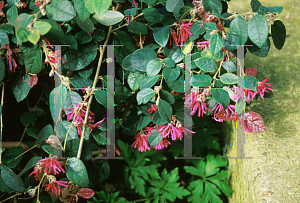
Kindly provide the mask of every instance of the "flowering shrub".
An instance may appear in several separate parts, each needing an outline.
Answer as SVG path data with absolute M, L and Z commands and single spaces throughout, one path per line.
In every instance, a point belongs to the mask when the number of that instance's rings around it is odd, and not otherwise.
M 6 91 L 12 91 L 16 102 L 27 104 L 28 109 L 19 118 L 25 129 L 17 146 L 2 145 L 7 149 L 1 161 L 1 176 L 0 191 L 5 193 L 3 198 L 32 202 L 31 198 L 35 198 L 34 202 L 128 202 L 132 201 L 159 202 L 220 202 L 234 192 L 227 183 L 226 159 L 222 155 L 217 122 L 242 120 L 246 131 L 257 133 L 266 130 L 262 117 L 254 112 L 247 112 L 241 117 L 244 107 L 259 98 L 272 98 L 271 77 L 260 81 L 256 77 L 257 70 L 253 68 L 239 70 L 238 47 L 245 45 L 244 51 L 263 58 L 270 51 L 270 36 L 276 48 L 280 50 L 284 45 L 286 33 L 284 24 L 275 18 L 283 11 L 281 6 L 265 7 L 257 0 L 251 0 L 252 12 L 227 14 L 227 0 L 73 0 L 1 0 L 0 5 L 0 80 L 2 87 L 1 114 L 7 110 L 3 100 Z M 183 161 L 174 166 L 176 156 L 185 155 L 182 138 L 193 138 L 192 153 L 201 159 L 197 161 Z M 116 183 L 121 180 L 123 189 L 110 191 L 103 182 Z M 121 156 L 125 160 L 108 160 L 112 147 L 115 158 Z M 3 123 L 1 115 L 1 135 L 6 142 L 10 135 L 2 133 Z M 30 157 L 28 151 L 39 147 L 39 153 Z M 186 87 L 192 87 L 189 94 L 185 93 Z M 34 106 L 29 105 L 32 98 L 36 102 Z M 114 45 L 114 54 L 111 53 L 110 45 Z M 4 122 L 8 115 L 3 113 Z M 185 109 L 189 110 L 190 118 L 186 113 Z M 238 77 L 240 71 L 243 77 Z

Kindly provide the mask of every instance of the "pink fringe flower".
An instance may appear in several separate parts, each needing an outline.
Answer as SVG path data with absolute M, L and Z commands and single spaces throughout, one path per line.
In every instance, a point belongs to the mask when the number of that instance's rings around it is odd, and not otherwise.
M 47 178 L 49 182 L 46 186 L 47 186 L 45 190 L 48 191 L 50 190 L 51 192 L 52 193 L 56 195 L 57 196 L 61 195 L 60 194 L 60 186 L 69 187 L 68 182 L 69 181 L 57 181 L 55 176 L 51 175 L 47 175 Z
M 190 94 L 186 97 L 183 99 L 187 99 L 185 101 L 185 107 L 191 108 L 192 110 L 191 114 L 189 115 L 194 115 L 198 108 L 198 117 L 200 117 L 200 113 L 203 118 L 203 112 L 204 114 L 207 109 L 208 111 L 208 109 L 205 102 L 204 104 L 205 99 L 205 95 L 203 93 L 199 92 L 199 89 L 192 89 L 191 94 Z
M 156 150 L 160 150 L 168 147 L 168 145 L 172 144 L 165 138 L 163 138 L 161 142 L 157 145 L 152 147 L 153 148 Z
M 46 159 L 42 159 L 37 162 L 35 168 L 34 166 L 34 170 L 29 176 L 29 177 L 34 174 L 36 181 L 38 181 L 38 175 L 44 168 L 44 173 L 51 174 L 52 171 L 54 171 L 54 175 L 59 174 L 59 172 L 61 172 L 65 173 L 64 169 L 61 167 L 61 163 L 55 159 L 53 158 L 44 158 Z
M 213 119 L 219 122 L 223 122 L 224 119 L 226 121 L 233 120 L 237 121 L 237 113 L 235 111 L 235 105 L 230 104 L 224 112 L 223 107 L 221 104 L 217 104 L 212 110 L 212 111 L 214 114 L 214 115 Z
M 140 152 L 143 152 L 149 150 L 150 152 L 150 147 L 148 143 L 148 138 L 149 134 L 153 134 L 151 132 L 153 128 L 154 127 L 144 127 L 142 131 L 134 136 L 135 141 L 134 142 L 132 145 L 132 147 L 136 148 L 137 147 Z
M 267 78 L 260 82 L 258 82 L 257 89 L 257 91 L 260 95 L 263 100 L 264 98 L 264 92 L 268 92 L 269 93 L 268 89 L 269 90 L 272 91 L 274 90 L 270 88 L 265 85 L 272 86 L 271 83 L 266 83 L 267 80 L 271 78 L 267 77 Z

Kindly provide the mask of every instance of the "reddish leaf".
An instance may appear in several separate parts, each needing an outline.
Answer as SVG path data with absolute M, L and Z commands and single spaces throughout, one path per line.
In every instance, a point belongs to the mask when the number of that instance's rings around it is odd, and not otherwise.
M 2 11 L 2 9 L 4 6 L 4 1 L 1 1 L 0 4 L 0 11 Z
M 257 69 L 253 68 L 248 68 L 245 73 L 246 76 L 256 76 L 257 73 Z
M 38 81 L 38 77 L 36 76 L 31 76 L 29 79 L 29 83 L 31 87 L 35 86 L 36 85 Z
M 258 133 L 261 132 L 266 131 L 266 128 L 264 122 L 262 118 L 258 113 L 252 112 L 246 112 L 245 115 L 245 124 L 250 131 L 254 133 Z
M 0 50 L 1 49 L 9 49 L 11 47 L 5 43 L 1 46 Z M 0 11 L 1 13 L 1 9 Z
M 77 195 L 86 199 L 92 198 L 93 197 L 95 193 L 92 189 L 86 188 L 82 188 L 78 191 Z
M 233 120 L 235 119 L 235 115 L 231 113 L 233 112 L 229 111 L 228 110 L 229 114 L 228 116 L 227 114 L 223 109 L 217 113 L 216 116 L 218 119 L 223 119 L 221 120 L 228 121 Z

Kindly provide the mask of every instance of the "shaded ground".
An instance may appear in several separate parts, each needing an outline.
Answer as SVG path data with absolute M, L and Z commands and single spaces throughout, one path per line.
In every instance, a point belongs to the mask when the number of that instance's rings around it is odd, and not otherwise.
M 286 27 L 288 36 L 284 46 L 280 51 L 276 49 L 272 43 L 270 51 L 267 57 L 261 58 L 254 56 L 250 53 L 247 53 L 245 61 L 246 68 L 254 68 L 258 69 L 257 78 L 261 81 L 267 77 L 271 77 L 267 82 L 271 82 L 274 95 L 272 99 L 258 100 L 245 110 L 259 113 L 263 118 L 266 125 L 267 131 L 259 134 L 245 132 L 245 149 L 246 157 L 255 157 L 252 160 L 242 159 L 237 160 L 233 159 L 229 159 L 230 176 L 230 183 L 235 192 L 229 202 L 233 203 L 260 202 L 300 202 L 300 166 L 299 162 L 300 154 L 300 118 L 299 114 L 300 106 L 300 87 L 298 84 L 300 80 L 300 59 L 299 20 L 300 6 L 293 8 L 290 12 L 291 19 L 287 21 L 284 19 L 287 12 L 294 5 L 300 4 L 299 0 L 285 0 L 279 1 L 261 0 L 262 5 L 267 6 L 284 6 L 282 14 L 277 19 L 283 21 Z M 251 11 L 250 0 L 245 1 L 239 0 L 232 0 L 229 4 L 229 13 L 236 11 L 240 13 Z M 235 126 L 227 127 L 227 135 L 234 135 L 226 141 L 231 144 L 231 148 L 228 148 L 226 153 L 227 157 L 236 157 L 236 139 Z

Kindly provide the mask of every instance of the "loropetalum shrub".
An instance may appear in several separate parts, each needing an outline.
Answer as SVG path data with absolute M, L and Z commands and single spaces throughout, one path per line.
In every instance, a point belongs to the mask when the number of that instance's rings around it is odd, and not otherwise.
M 263 99 L 273 95 L 269 76 L 261 81 L 257 80 L 255 67 L 244 69 L 244 91 L 237 89 L 237 45 L 254 45 L 245 47 L 244 51 L 260 57 L 265 57 L 269 53 L 271 36 L 276 48 L 280 50 L 284 45 L 286 33 L 284 24 L 275 18 L 282 12 L 282 7 L 266 7 L 256 0 L 251 0 L 252 12 L 227 14 L 227 0 L 145 0 L 141 1 L 113 0 L 9 0 L 0 2 L 0 81 L 2 85 L 2 99 L 4 94 L 4 85 L 10 85 L 17 102 L 25 102 L 31 90 L 39 86 L 44 87 L 34 107 L 28 105 L 28 111 L 23 114 L 20 119 L 25 128 L 24 133 L 35 139 L 34 147 L 38 146 L 50 156 L 45 158 L 35 156 L 30 159 L 19 174 L 15 174 L 20 168 L 24 150 L 20 146 L 9 149 L 5 152 L 1 166 L 1 191 L 7 193 L 27 194 L 35 198 L 34 202 L 46 202 L 50 201 L 74 202 L 79 200 L 93 198 L 93 202 L 129 202 L 123 197 L 118 197 L 119 193 L 94 192 L 109 175 L 110 168 L 108 162 L 95 159 L 105 153 L 107 123 L 106 119 L 107 97 L 114 96 L 115 126 L 117 142 L 116 155 L 124 157 L 124 174 L 126 185 L 147 202 L 169 202 L 180 198 L 184 202 L 221 202 L 220 192 L 230 197 L 233 192 L 228 185 L 226 179 L 228 172 L 219 168 L 227 166 L 226 161 L 219 155 L 220 147 L 218 139 L 212 135 L 219 132 L 205 128 L 205 117 L 220 122 L 238 119 L 237 112 L 242 112 L 246 104 L 238 105 L 237 100 L 245 98 L 247 105 L 259 97 Z M 197 168 L 190 166 L 184 166 L 185 173 L 193 176 L 191 181 L 179 182 L 178 167 L 168 172 L 166 168 L 160 169 L 165 157 L 156 150 L 169 149 L 173 157 L 183 154 L 183 147 L 175 140 L 181 140 L 186 135 L 199 141 L 192 144 L 204 158 L 193 163 Z M 262 117 L 254 112 L 246 112 L 243 121 L 247 132 L 261 132 L 266 130 Z M 108 78 L 112 77 L 103 66 L 110 63 L 115 63 L 114 95 L 107 95 Z M 192 131 L 184 127 L 184 108 L 190 109 L 194 122 Z M 185 95 L 185 85 L 184 81 L 186 72 L 191 75 L 191 94 Z M 114 45 L 114 57 L 106 57 L 106 45 Z M 54 154 L 55 149 L 62 150 L 65 157 L 73 157 L 66 159 L 58 159 Z M 190 54 L 192 59 L 190 70 L 185 63 L 185 57 Z M 55 87 L 53 78 L 54 74 L 58 75 L 60 85 Z M 58 101 L 62 102 L 62 109 L 54 108 Z M 56 51 L 54 45 L 68 45 Z M 45 117 L 55 120 L 55 126 L 49 123 Z M 203 149 L 208 149 L 218 153 L 205 153 Z M 48 108 L 39 107 L 42 102 L 48 105 Z M 58 113 L 63 120 L 56 122 Z M 30 182 L 29 177 L 35 179 L 37 184 Z M 45 190 L 52 198 L 40 192 Z M 62 72 L 57 71 L 61 62 Z M 5 107 L 2 100 L 0 111 Z M 3 134 L 4 139 L 9 135 Z M 202 133 L 208 136 L 201 137 Z

